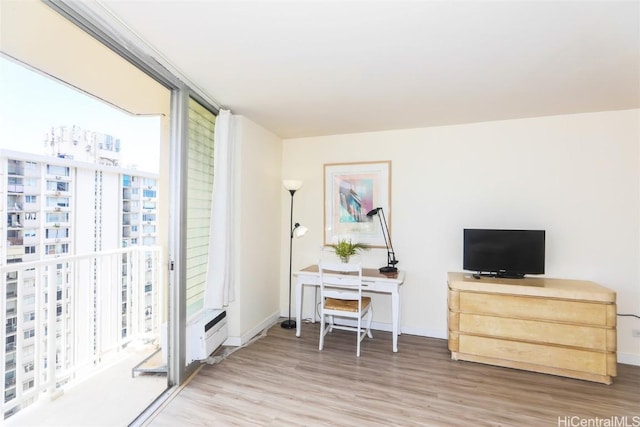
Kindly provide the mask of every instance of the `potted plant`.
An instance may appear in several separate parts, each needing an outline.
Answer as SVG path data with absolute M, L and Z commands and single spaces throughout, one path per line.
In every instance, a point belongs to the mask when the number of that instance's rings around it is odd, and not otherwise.
M 348 263 L 351 256 L 356 255 L 360 251 L 370 249 L 365 244 L 354 242 L 349 238 L 341 238 L 335 243 L 328 246 L 333 248 L 335 253 L 340 259 L 344 263 Z

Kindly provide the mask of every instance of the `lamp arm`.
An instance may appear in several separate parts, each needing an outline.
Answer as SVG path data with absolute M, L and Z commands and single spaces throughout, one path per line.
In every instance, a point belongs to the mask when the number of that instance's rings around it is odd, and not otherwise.
M 386 234 L 385 241 L 386 243 L 388 240 L 387 251 L 387 263 L 388 271 L 395 271 L 395 266 L 398 262 L 395 257 L 395 252 L 391 240 L 391 238 L 386 218 L 383 208 L 379 208 L 379 213 L 381 217 L 381 224 L 383 219 L 384 222 L 383 234 Z
M 389 243 L 387 239 L 387 235 L 385 232 L 385 228 L 383 224 L 383 220 L 381 216 L 379 215 L 378 215 L 380 223 L 383 236 L 385 243 L 386 250 L 389 251 Z
M 389 231 L 387 223 L 386 217 L 382 208 L 381 207 L 380 211 L 382 215 L 382 219 L 384 220 L 384 231 L 386 234 L 387 238 L 385 238 L 385 242 L 388 238 L 388 247 L 392 253 L 394 253 L 394 249 L 393 248 Z

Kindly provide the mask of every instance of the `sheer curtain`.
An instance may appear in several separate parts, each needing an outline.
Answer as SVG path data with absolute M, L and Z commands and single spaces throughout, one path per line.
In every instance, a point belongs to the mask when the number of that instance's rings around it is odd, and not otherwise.
M 234 200 L 234 122 L 232 113 L 227 110 L 220 110 L 216 119 L 214 135 L 214 175 L 211 216 L 209 250 L 207 269 L 207 279 L 205 289 L 205 307 L 220 309 L 234 301 L 233 258 Z

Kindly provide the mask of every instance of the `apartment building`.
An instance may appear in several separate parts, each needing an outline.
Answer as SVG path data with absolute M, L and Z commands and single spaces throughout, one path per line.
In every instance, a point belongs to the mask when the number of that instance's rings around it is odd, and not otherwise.
M 0 331 L 5 347 L 0 353 L 0 367 L 4 381 L 3 413 L 5 418 L 37 400 L 43 393 L 55 393 L 60 386 L 86 373 L 98 364 L 102 353 L 126 345 L 135 336 L 156 333 L 159 298 L 153 288 L 157 278 L 157 254 L 151 250 L 139 252 L 124 249 L 138 246 L 153 247 L 156 237 L 157 175 L 120 167 L 120 141 L 112 137 L 74 127 L 60 127 L 48 134 L 48 156 L 0 150 L 0 211 L 7 219 L 0 226 L 0 266 L 4 297 L 0 307 L 6 327 Z

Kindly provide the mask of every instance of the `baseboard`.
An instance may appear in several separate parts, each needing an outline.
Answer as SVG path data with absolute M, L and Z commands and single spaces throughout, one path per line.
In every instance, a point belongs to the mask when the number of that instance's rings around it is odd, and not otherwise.
M 231 346 L 238 347 L 246 343 L 265 329 L 273 325 L 279 320 L 280 316 L 278 312 L 276 312 L 269 316 L 256 326 L 240 336 L 229 336 L 222 345 L 225 346 Z
M 631 365 L 640 366 L 640 355 L 635 354 L 621 353 L 617 352 L 617 359 L 618 363 Z

